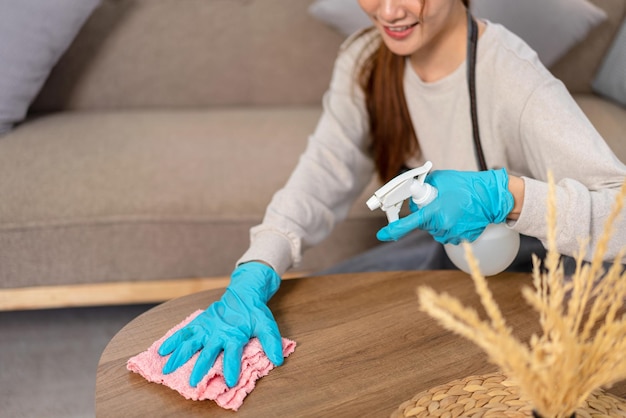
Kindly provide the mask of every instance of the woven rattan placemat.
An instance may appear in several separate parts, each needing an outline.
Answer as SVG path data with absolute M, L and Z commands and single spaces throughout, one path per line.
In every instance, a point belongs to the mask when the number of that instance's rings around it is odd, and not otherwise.
M 450 382 L 419 393 L 410 400 L 403 402 L 396 411 L 392 414 L 392 418 L 405 417 L 509 417 L 532 417 L 532 405 L 527 401 L 520 399 L 519 389 L 500 372 L 476 376 L 472 376 Z M 601 390 L 597 390 L 588 398 L 583 407 L 576 411 L 576 418 L 591 418 L 626 417 L 626 401 Z

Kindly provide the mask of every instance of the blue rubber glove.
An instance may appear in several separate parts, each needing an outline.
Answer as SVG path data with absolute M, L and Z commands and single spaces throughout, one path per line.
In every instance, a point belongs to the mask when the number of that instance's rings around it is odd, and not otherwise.
M 505 169 L 476 172 L 467 172 L 448 170 L 434 171 L 424 180 L 438 190 L 437 198 L 423 208 L 418 208 L 413 204 L 410 208 L 415 211 L 409 215 L 390 224 L 378 231 L 377 238 L 382 241 L 388 241 L 397 240 L 416 228 L 425 230 L 431 234 L 435 240 L 443 244 L 458 244 L 463 241 L 472 242 L 478 238 L 489 223 L 503 223 L 514 206 L 514 199 L 508 188 L 508 175 Z
M 244 346 L 248 343 L 251 337 L 258 337 L 267 356 L 274 365 L 279 366 L 283 363 L 282 339 L 273 315 L 267 305 L 268 300 L 278 291 L 281 280 L 277 273 L 269 266 L 258 262 L 248 262 L 237 267 L 232 274 L 230 283 L 220 300 L 212 304 L 183 328 L 179 330 L 162 343 L 158 351 L 161 356 L 172 354 L 163 368 L 163 374 L 171 373 L 189 360 L 196 352 L 201 351 L 190 376 L 190 385 L 195 388 L 212 366 L 220 352 L 224 350 L 224 377 L 227 385 L 232 388 L 238 382 L 241 370 L 241 359 Z

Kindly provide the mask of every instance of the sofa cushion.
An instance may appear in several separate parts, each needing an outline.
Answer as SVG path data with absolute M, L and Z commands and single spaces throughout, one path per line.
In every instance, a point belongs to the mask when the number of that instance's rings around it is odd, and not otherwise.
M 626 109 L 615 103 L 593 94 L 575 94 L 573 97 L 586 115 L 616 155 L 622 162 L 626 163 L 626 137 L 624 133 L 626 132 Z
M 227 275 L 248 246 L 249 228 L 260 222 L 273 193 L 283 185 L 305 147 L 308 136 L 314 129 L 321 112 L 318 106 L 307 107 L 251 108 L 175 111 L 65 112 L 36 119 L 17 127 L 0 141 L 0 193 L 3 203 L 0 207 L 0 281 L 5 288 L 35 285 Z M 375 232 L 383 218 L 379 213 L 369 212 L 364 197 L 355 206 L 350 219 L 338 228 L 331 239 L 305 254 L 302 270 L 323 268 L 376 244 Z
M 98 4 L 100 0 L 62 0 L 52 1 L 30 0 L 0 1 L 0 135 L 9 131 L 14 124 L 23 120 L 29 106 L 37 94 L 58 59 L 70 44 L 81 27 Z
M 65 109 L 180 108 L 241 105 L 319 104 L 330 80 L 332 68 L 342 37 L 310 16 L 306 10 L 311 0 L 247 0 L 134 0 L 130 1 L 102 0 L 102 4 L 86 23 L 79 36 L 59 61 L 32 107 L 35 113 Z
M 594 79 L 592 86 L 594 91 L 621 104 L 626 107 L 626 21 L 625 19 L 618 33 L 604 59 L 599 71 Z

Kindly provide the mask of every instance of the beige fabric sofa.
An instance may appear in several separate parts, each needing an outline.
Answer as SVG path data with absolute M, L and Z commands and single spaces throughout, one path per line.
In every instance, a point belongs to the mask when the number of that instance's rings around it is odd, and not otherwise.
M 330 79 L 332 65 L 343 36 L 306 13 L 311 0 L 104 0 L 50 76 L 30 112 L 29 119 L 0 140 L 0 309 L 156 301 L 203 288 L 225 285 L 236 260 L 248 246 L 249 228 L 259 222 L 273 193 L 285 182 L 321 113 L 321 99 Z M 553 67 L 554 73 L 563 80 L 621 159 L 626 161 L 626 110 L 591 93 L 590 81 L 626 12 L 626 0 L 594 0 L 611 18 Z M 381 213 L 371 213 L 364 203 L 376 183 L 356 203 L 347 221 L 338 226 L 331 237 L 305 254 L 303 262 L 292 275 L 321 269 L 376 245 L 375 232 L 385 221 Z

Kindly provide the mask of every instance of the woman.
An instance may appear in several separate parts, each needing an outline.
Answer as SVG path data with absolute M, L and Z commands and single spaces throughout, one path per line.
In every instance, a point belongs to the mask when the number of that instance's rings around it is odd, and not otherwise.
M 228 386 L 235 386 L 239 377 L 242 348 L 253 335 L 259 338 L 269 359 L 277 366 L 283 361 L 280 333 L 267 303 L 280 286 L 280 275 L 299 260 L 302 250 L 321 241 L 346 214 L 375 172 L 385 182 L 404 169 L 431 160 L 437 169 L 426 179 L 440 191 L 436 201 L 382 229 L 377 236 L 382 240 L 396 240 L 413 230 L 425 231 L 440 243 L 474 240 L 487 224 L 505 222 L 522 234 L 544 241 L 548 170 L 552 171 L 557 182 L 558 251 L 569 256 L 578 251 L 580 237 L 590 237 L 593 249 L 626 172 L 626 167 L 620 163 L 559 81 L 542 66 L 535 53 L 524 42 L 500 25 L 468 19 L 467 0 L 359 0 L 360 5 L 371 18 L 375 29 L 351 37 L 342 48 L 336 62 L 330 87 L 324 98 L 324 112 L 304 154 L 285 187 L 276 193 L 268 208 L 263 223 L 251 230 L 251 246 L 239 261 L 225 294 L 189 325 L 164 342 L 159 354 L 171 355 L 162 372 L 170 373 L 200 351 L 189 382 L 193 387 L 202 379 L 220 352 L 224 351 L 224 375 Z M 620 239 L 606 252 L 612 258 L 626 240 L 626 225 L 620 222 L 616 236 Z M 475 68 L 475 98 L 468 92 L 474 78 L 469 71 Z M 472 33 L 478 38 L 476 56 L 473 51 Z M 429 245 L 438 245 L 429 237 Z

